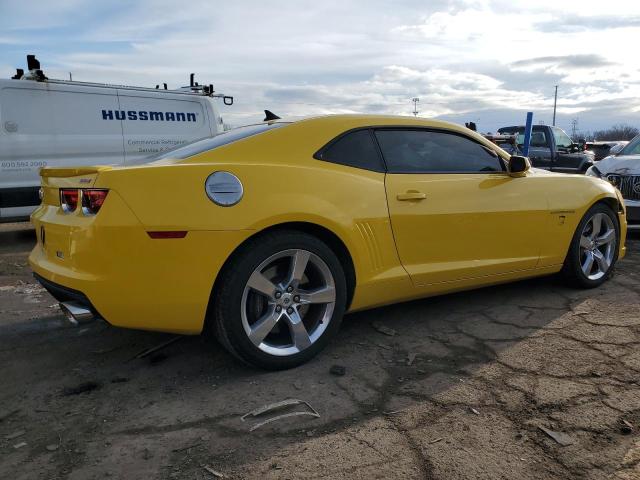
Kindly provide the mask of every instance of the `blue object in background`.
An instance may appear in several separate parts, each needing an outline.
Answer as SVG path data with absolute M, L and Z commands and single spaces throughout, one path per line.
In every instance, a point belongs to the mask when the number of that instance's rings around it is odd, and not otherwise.
M 529 150 L 532 131 L 533 112 L 527 112 L 526 122 L 524 136 L 524 141 L 522 151 L 523 156 L 529 156 Z

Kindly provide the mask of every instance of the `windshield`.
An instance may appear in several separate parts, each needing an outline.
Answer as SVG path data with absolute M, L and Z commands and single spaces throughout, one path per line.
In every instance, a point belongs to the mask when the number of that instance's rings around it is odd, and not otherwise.
M 631 140 L 619 153 L 618 155 L 636 155 L 640 154 L 640 134 Z
M 201 139 L 185 145 L 182 145 L 174 149 L 163 152 L 151 158 L 152 161 L 167 159 L 184 159 L 243 139 L 255 135 L 280 127 L 287 124 L 281 123 L 273 123 L 271 124 L 264 124 L 250 125 L 229 130 L 214 136 Z

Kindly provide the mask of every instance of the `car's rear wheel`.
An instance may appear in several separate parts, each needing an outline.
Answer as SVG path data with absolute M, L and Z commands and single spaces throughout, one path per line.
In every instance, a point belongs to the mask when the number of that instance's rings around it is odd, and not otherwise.
M 214 297 L 212 321 L 216 336 L 225 348 L 243 361 L 262 368 L 273 369 L 291 368 L 307 361 L 321 350 L 338 329 L 346 305 L 346 284 L 344 272 L 337 257 L 329 247 L 313 236 L 297 231 L 276 231 L 250 240 L 230 261 L 217 282 Z
M 592 288 L 600 285 L 610 276 L 617 260 L 619 243 L 619 224 L 616 214 L 606 204 L 596 204 L 588 210 L 578 226 L 571 243 L 562 271 L 565 277 L 572 285 L 584 288 Z

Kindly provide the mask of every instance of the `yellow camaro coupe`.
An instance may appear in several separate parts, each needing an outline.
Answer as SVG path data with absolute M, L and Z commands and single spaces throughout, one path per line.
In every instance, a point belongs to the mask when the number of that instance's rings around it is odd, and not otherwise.
M 527 158 L 510 155 L 477 134 L 459 125 L 410 117 L 354 115 L 336 115 L 291 122 L 275 121 L 239 128 L 165 152 L 153 163 L 126 167 L 45 168 L 41 170 L 43 202 L 32 217 L 39 240 L 29 259 L 38 280 L 58 299 L 72 322 L 99 316 L 114 326 L 191 334 L 209 332 L 238 359 L 266 369 L 282 369 L 299 365 L 316 355 L 338 331 L 343 313 L 417 298 L 559 272 L 573 285 L 592 288 L 604 282 L 625 250 L 626 223 L 623 200 L 615 187 L 600 179 L 579 175 L 556 174 L 531 168 Z

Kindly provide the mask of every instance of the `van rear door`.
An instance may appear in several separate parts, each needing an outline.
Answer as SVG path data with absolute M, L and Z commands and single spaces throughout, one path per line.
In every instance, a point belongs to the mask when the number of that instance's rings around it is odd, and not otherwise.
M 78 85 L 64 85 L 41 82 L 11 80 L 0 84 L 0 189 L 5 193 L 2 197 L 2 217 L 18 216 L 30 213 L 27 205 L 38 205 L 37 192 L 40 184 L 39 171 L 40 167 L 53 167 L 102 164 L 122 164 L 124 160 L 121 121 L 103 121 L 103 111 L 114 111 L 118 109 L 117 91 L 113 88 L 97 88 Z M 25 201 L 26 193 L 29 198 Z
M 205 105 L 206 99 L 202 97 L 179 94 L 172 94 L 165 91 L 156 93 L 119 89 L 118 93 L 120 106 L 124 116 L 123 125 L 125 156 L 125 163 L 131 163 L 195 140 L 213 135 L 209 112 Z

